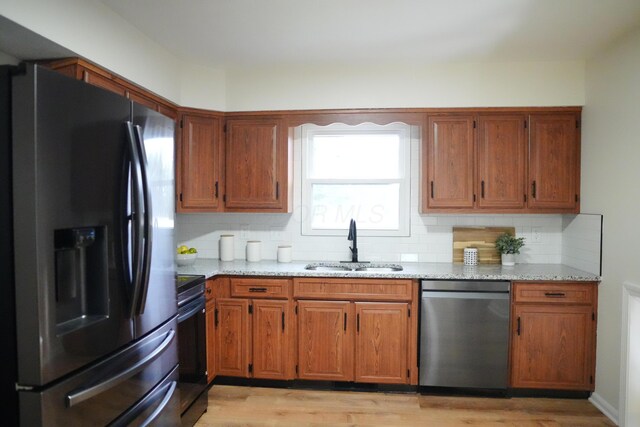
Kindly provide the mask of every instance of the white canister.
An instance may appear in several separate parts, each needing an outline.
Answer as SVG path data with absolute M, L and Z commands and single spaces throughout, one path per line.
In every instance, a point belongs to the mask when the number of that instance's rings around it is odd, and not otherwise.
M 277 249 L 277 261 L 281 263 L 288 263 L 292 261 L 292 246 L 290 245 L 280 245 Z
M 261 241 L 247 241 L 246 252 L 246 260 L 250 262 L 257 262 L 261 261 Z
M 470 248 L 464 248 L 464 264 L 467 265 L 477 265 L 478 263 L 478 249 L 469 247 Z
M 222 261 L 234 261 L 234 235 L 221 235 L 219 243 L 220 259 Z

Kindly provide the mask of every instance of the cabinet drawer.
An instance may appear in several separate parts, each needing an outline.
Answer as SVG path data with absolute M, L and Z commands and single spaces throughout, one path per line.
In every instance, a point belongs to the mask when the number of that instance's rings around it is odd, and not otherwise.
M 516 303 L 554 303 L 591 304 L 595 301 L 595 283 L 591 282 L 581 283 L 528 283 L 524 282 L 520 283 L 515 282 L 513 289 L 513 301 Z
M 315 278 L 313 279 L 294 279 L 294 298 L 331 299 L 341 299 L 375 301 L 411 301 L 412 295 L 412 280 L 397 280 L 355 279 L 327 279 Z
M 287 298 L 289 294 L 290 280 L 286 279 L 260 279 L 252 278 L 248 279 L 240 278 L 231 278 L 231 297 L 238 297 L 265 298 Z

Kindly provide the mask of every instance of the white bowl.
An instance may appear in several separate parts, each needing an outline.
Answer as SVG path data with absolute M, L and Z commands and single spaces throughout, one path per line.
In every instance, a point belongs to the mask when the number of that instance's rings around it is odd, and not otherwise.
M 192 253 L 188 254 L 176 254 L 176 261 L 178 266 L 189 266 L 195 263 L 198 254 L 196 253 Z

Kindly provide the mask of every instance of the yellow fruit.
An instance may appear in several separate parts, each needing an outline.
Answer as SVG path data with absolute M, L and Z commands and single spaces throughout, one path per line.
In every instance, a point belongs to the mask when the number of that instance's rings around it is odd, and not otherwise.
M 183 245 L 177 248 L 177 253 L 179 254 L 183 254 L 188 253 L 189 248 L 187 246 Z

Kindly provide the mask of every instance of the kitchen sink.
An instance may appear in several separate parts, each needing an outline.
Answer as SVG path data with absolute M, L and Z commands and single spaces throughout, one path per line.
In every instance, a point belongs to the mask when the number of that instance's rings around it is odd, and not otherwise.
M 317 262 L 319 263 L 310 263 L 305 266 L 305 270 L 320 271 L 328 271 L 347 272 L 351 271 L 362 272 L 387 272 L 402 271 L 403 267 L 399 264 L 379 263 L 350 263 Z
M 390 265 L 388 266 L 376 266 L 360 267 L 355 269 L 355 271 L 359 271 L 380 272 L 387 272 L 402 271 L 403 267 L 399 265 Z
M 342 266 L 320 265 L 316 265 L 310 264 L 305 266 L 306 271 L 307 270 L 320 271 L 353 271 L 352 267 Z

